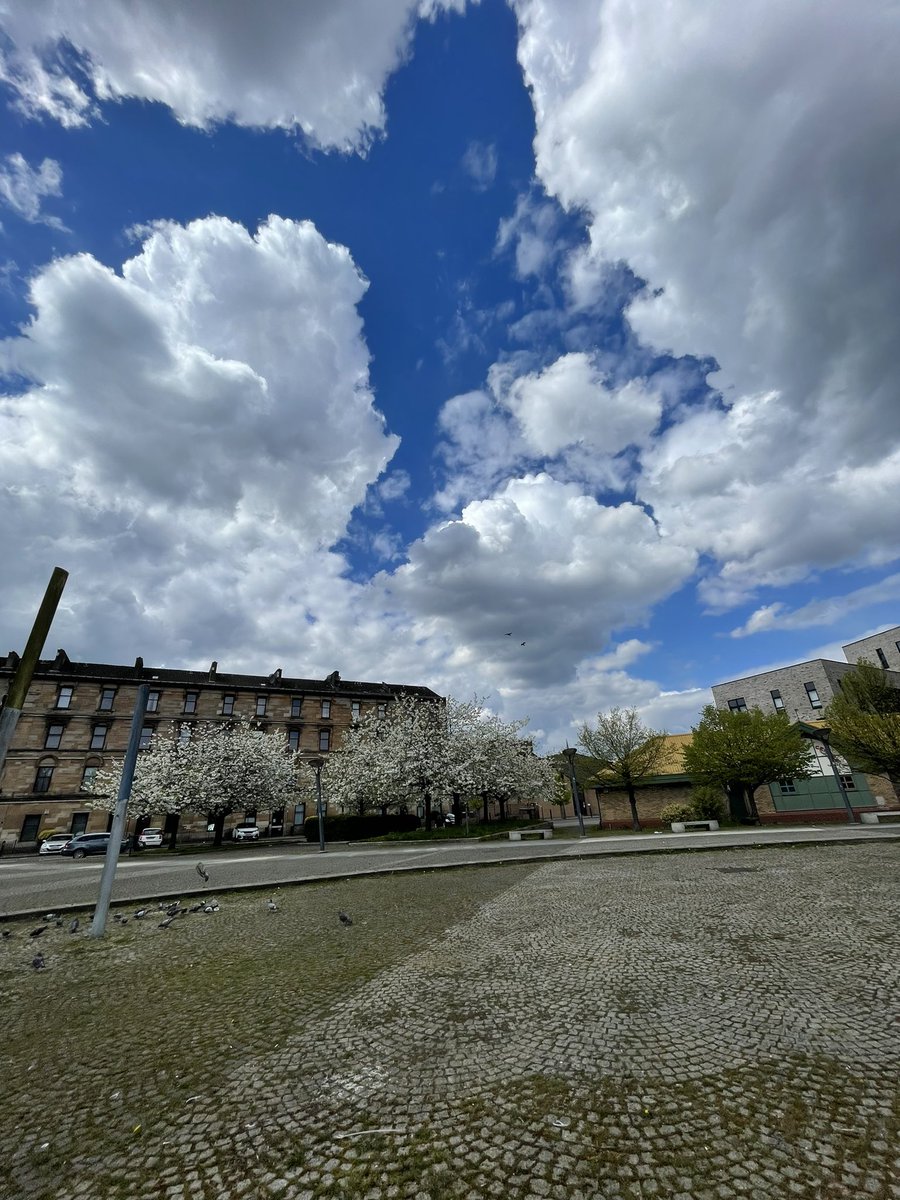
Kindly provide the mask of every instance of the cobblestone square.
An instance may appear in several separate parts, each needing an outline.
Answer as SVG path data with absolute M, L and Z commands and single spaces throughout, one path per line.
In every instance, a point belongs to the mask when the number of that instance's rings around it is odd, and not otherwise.
M 56 927 L 30 939 L 35 923 L 8 922 L 0 950 L 4 1076 L 0 1124 L 4 1153 L 3 1200 L 285 1198 L 587 1200 L 595 1198 L 899 1200 L 900 1029 L 897 847 L 888 842 L 552 862 L 339 881 L 272 891 L 280 911 L 269 912 L 264 894 L 221 895 L 218 913 L 185 915 L 161 930 L 159 913 L 136 921 L 129 905 L 101 943 Z M 48 965 L 30 967 L 37 947 Z

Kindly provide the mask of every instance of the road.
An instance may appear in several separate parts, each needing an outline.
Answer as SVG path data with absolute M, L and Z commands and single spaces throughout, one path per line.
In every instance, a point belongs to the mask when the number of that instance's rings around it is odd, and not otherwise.
M 883 840 L 900 841 L 900 828 L 888 826 L 819 826 L 815 827 L 775 827 L 680 834 L 665 832 L 597 838 L 510 841 L 444 841 L 428 843 L 335 844 L 322 854 L 315 844 L 270 845 L 205 855 L 199 848 L 196 856 L 158 851 L 120 859 L 113 891 L 113 903 L 222 892 L 236 889 L 285 885 L 356 875 L 536 860 L 796 844 Z M 96 902 L 103 860 L 99 857 L 76 862 L 56 856 L 0 859 L 0 919 L 90 907 Z M 204 884 L 195 868 L 203 861 L 211 879 Z

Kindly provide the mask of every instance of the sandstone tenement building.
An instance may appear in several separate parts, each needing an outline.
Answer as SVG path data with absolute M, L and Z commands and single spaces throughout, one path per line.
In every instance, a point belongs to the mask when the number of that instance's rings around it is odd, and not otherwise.
M 223 673 L 214 661 L 207 672 L 148 667 L 138 657 L 133 666 L 72 662 L 62 649 L 54 659 L 38 663 L 0 780 L 0 844 L 34 844 L 42 831 L 53 830 L 77 832 L 108 828 L 110 814 L 90 809 L 86 801 L 96 770 L 124 757 L 137 690 L 143 682 L 150 686 L 147 711 L 142 731 L 142 746 L 148 746 L 157 727 L 248 718 L 267 732 L 282 731 L 289 749 L 311 754 L 325 754 L 338 745 L 349 724 L 369 711 L 385 708 L 398 695 L 412 695 L 431 702 L 440 702 L 438 694 L 423 686 L 342 680 L 336 671 L 323 680 L 286 677 L 279 668 L 267 676 Z M 300 804 L 295 811 L 268 814 L 268 825 L 287 834 L 302 824 L 304 813 Z M 181 815 L 179 837 L 206 834 L 206 814 Z M 14 651 L 0 662 L 0 695 L 4 695 L 20 659 Z M 229 818 L 229 827 L 242 820 L 242 813 Z

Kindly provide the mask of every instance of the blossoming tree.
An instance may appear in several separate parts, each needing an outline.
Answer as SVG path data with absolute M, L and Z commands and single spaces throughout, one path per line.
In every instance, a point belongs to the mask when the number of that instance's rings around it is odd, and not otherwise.
M 283 809 L 297 790 L 297 770 L 308 771 L 306 765 L 296 764 L 282 735 L 264 733 L 245 721 L 226 724 L 208 722 L 192 726 L 189 738 L 181 737 L 174 726 L 164 733 L 156 732 L 149 748 L 139 754 L 129 804 L 129 815 L 135 816 L 158 813 L 177 814 L 187 811 L 207 814 L 215 826 L 215 845 L 222 842 L 225 817 L 230 813 Z M 122 768 L 119 764 L 96 775 L 93 807 L 110 810 L 114 807 Z

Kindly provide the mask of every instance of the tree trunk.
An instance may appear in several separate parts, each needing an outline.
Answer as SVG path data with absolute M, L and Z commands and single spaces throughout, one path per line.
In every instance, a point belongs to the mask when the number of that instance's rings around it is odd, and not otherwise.
M 433 826 L 431 801 L 431 797 L 430 793 L 426 791 L 424 795 L 425 821 L 425 827 L 427 831 L 431 830 Z
M 755 824 L 761 824 L 758 811 L 755 800 L 755 792 L 756 788 L 752 785 L 746 786 L 747 808 L 750 818 Z
M 506 805 L 507 802 L 505 797 L 501 795 L 498 798 L 500 817 L 500 821 L 503 822 L 507 820 Z
M 483 806 L 483 818 L 484 824 L 489 824 L 488 799 L 488 793 L 484 790 L 481 795 Z
M 462 808 L 460 794 L 457 792 L 453 792 L 452 795 L 452 805 L 451 805 L 455 820 L 455 824 L 458 828 L 462 822 Z
M 632 829 L 635 831 L 641 831 L 641 826 L 638 816 L 635 792 L 633 786 L 629 781 L 626 785 L 632 818 Z
M 214 818 L 214 839 L 213 844 L 218 847 L 222 845 L 224 834 L 224 829 L 225 813 L 217 813 Z

